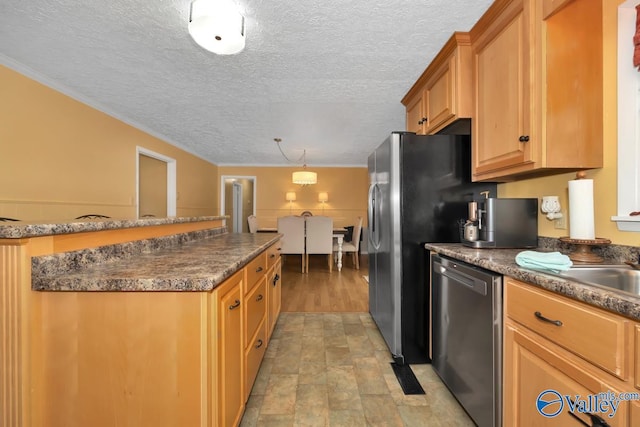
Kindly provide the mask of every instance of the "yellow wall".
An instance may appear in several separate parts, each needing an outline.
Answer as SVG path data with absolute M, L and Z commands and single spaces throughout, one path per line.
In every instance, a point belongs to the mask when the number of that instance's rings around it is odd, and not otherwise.
M 604 116 L 603 137 L 604 153 L 603 168 L 587 171 L 587 178 L 594 180 L 595 229 L 597 237 L 610 239 L 612 243 L 636 246 L 640 245 L 640 235 L 636 232 L 618 232 L 616 224 L 609 219 L 617 214 L 617 73 L 616 67 L 617 35 L 617 6 L 622 0 L 615 1 L 603 0 L 604 20 L 603 24 L 604 34 L 603 59 L 604 99 Z M 498 192 L 499 197 L 541 197 L 547 195 L 558 195 L 565 214 L 568 214 L 568 181 L 576 178 L 574 172 L 555 176 L 518 181 L 499 185 Z M 539 236 L 559 237 L 568 235 L 568 229 L 555 229 L 553 224 L 541 212 L 539 216 Z
M 68 220 L 87 213 L 98 213 L 117 218 L 134 218 L 136 214 L 136 145 L 175 159 L 177 163 L 177 216 L 215 215 L 218 209 L 217 166 L 173 146 L 7 68 L 0 66 L 0 215 L 25 220 Z
M 219 175 L 256 176 L 256 211 L 259 227 L 277 227 L 277 217 L 291 214 L 289 203 L 285 199 L 285 193 L 293 190 L 296 194 L 296 201 L 291 204 L 291 213 L 297 215 L 306 210 L 310 211 L 315 215 L 323 214 L 322 203 L 318 202 L 318 193 L 324 191 L 328 192 L 329 200 L 325 205 L 324 214 L 333 218 L 335 226 L 342 226 L 353 225 L 357 216 L 362 216 L 366 226 L 368 179 L 367 168 L 347 167 L 308 167 L 318 174 L 318 183 L 314 185 L 302 186 L 291 183 L 291 174 L 301 168 L 279 167 L 220 167 Z

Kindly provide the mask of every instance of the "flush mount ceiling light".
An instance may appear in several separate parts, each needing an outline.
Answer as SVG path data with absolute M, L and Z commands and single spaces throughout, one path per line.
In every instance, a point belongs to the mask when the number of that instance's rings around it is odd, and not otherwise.
M 245 46 L 245 31 L 244 18 L 233 1 L 229 0 L 196 0 L 191 3 L 190 19 L 188 26 L 188 31 L 195 42 L 203 48 L 216 54 L 225 55 L 235 54 L 243 50 Z
M 317 184 L 317 173 L 306 170 L 306 150 L 303 150 L 303 156 L 298 160 L 303 162 L 303 170 L 299 171 L 293 172 L 292 177 L 292 182 L 295 184 L 304 185 Z M 292 162 L 285 154 L 280 146 L 281 138 L 274 138 L 279 150 L 283 156 L 287 161 Z

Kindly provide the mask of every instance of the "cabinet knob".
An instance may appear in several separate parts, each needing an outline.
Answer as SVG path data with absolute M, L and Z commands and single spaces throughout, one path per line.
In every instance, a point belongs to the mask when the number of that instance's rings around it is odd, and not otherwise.
M 258 273 L 262 271 L 263 271 L 263 267 L 259 266 L 261 267 L 258 267 L 255 271 Z
M 263 344 L 263 340 L 258 338 L 257 343 L 255 346 L 256 349 L 260 348 Z
M 527 135 L 523 135 L 519 137 L 519 141 L 522 142 L 528 142 L 529 140 L 529 136 Z
M 234 304 L 229 306 L 229 310 L 232 310 L 240 306 L 240 301 L 236 299 Z
M 422 118 L 422 119 L 418 121 L 418 124 L 421 125 L 427 122 L 427 118 L 425 117 Z
M 256 301 L 260 301 L 265 297 L 261 294 L 260 294 L 256 297 Z

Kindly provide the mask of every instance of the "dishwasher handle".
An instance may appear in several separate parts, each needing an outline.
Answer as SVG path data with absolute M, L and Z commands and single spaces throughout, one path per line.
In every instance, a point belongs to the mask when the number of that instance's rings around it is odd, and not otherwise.
M 470 276 L 463 273 L 446 267 L 438 261 L 432 260 L 433 274 L 442 275 L 440 276 L 446 277 L 456 282 L 466 286 L 473 291 L 484 296 L 487 296 L 487 284 L 486 282 Z

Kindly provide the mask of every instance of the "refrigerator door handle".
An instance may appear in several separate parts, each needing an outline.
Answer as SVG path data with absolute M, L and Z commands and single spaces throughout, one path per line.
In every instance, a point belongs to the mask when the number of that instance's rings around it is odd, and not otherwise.
M 379 241 L 379 232 L 377 224 L 377 214 L 376 197 L 374 194 L 377 192 L 378 188 L 377 184 L 372 184 L 369 189 L 369 193 L 368 198 L 369 198 L 368 207 L 368 222 L 371 229 L 369 235 L 369 240 L 372 245 L 375 249 L 379 249 L 380 246 Z

